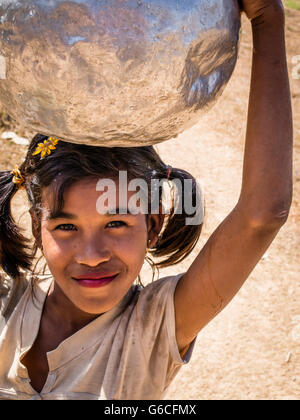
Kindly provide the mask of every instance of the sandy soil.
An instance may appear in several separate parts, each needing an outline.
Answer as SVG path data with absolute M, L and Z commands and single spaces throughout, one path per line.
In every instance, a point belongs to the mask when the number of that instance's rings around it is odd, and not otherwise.
M 292 78 L 292 57 L 300 54 L 300 12 L 287 10 L 286 22 L 287 46 L 294 114 L 295 151 L 294 178 L 294 199 L 289 219 L 265 255 L 252 273 L 244 286 L 228 307 L 199 334 L 191 362 L 182 369 L 169 389 L 167 399 L 300 399 L 300 312 L 299 308 L 300 294 L 299 276 L 300 260 L 300 81 Z M 243 17 L 243 30 L 239 59 L 233 76 L 222 97 L 214 108 L 201 120 L 199 124 L 175 139 L 157 146 L 164 160 L 171 165 L 188 170 L 200 181 L 205 194 L 207 210 L 203 233 L 196 248 L 186 261 L 177 266 L 159 271 L 161 276 L 186 271 L 209 237 L 236 204 L 240 192 L 250 79 L 252 38 L 249 22 Z M 21 162 L 25 154 L 25 148 L 6 140 L 1 140 L 0 170 L 8 169 Z M 20 215 L 26 210 L 23 196 L 20 192 L 15 199 L 16 213 Z M 151 273 L 146 265 L 143 269 L 143 279 Z M 24 226 L 28 226 L 27 215 L 20 218 Z

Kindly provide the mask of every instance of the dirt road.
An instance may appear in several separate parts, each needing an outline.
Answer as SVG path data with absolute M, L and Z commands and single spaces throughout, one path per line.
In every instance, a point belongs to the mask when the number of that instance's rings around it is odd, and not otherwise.
M 294 183 L 294 200 L 288 223 L 284 226 L 264 257 L 252 273 L 244 286 L 229 306 L 199 334 L 191 363 L 183 368 L 168 391 L 167 398 L 172 399 L 300 399 L 300 286 L 299 282 L 300 262 L 300 80 L 291 78 L 295 67 L 291 58 L 300 54 L 300 12 L 287 10 L 286 24 L 288 59 L 293 100 L 295 144 Z M 243 33 L 238 63 L 233 76 L 222 97 L 214 108 L 203 118 L 199 124 L 176 139 L 156 146 L 164 159 L 171 165 L 191 171 L 199 180 L 204 190 L 207 209 L 204 230 L 198 245 L 191 256 L 177 267 L 161 270 L 160 276 L 186 271 L 211 234 L 232 209 L 239 197 L 242 177 L 242 167 L 250 81 L 252 40 L 250 24 L 243 17 Z M 21 162 L 26 149 L 7 141 L 1 140 L 0 170 L 7 169 Z M 25 208 L 21 193 L 15 201 L 19 215 Z M 143 278 L 151 272 L 146 266 L 143 270 Z M 22 217 L 25 226 L 27 219 Z

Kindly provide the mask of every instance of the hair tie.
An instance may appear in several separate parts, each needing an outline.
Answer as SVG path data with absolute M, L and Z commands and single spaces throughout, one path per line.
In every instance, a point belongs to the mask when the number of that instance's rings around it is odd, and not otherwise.
M 14 175 L 12 182 L 18 186 L 19 188 L 23 188 L 24 187 L 23 185 L 25 182 L 25 180 L 21 173 L 20 168 L 19 170 L 18 166 L 15 166 L 14 170 L 10 172 L 10 173 Z

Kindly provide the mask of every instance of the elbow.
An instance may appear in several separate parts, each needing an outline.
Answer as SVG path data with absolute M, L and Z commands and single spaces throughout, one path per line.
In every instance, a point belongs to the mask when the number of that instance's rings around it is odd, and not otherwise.
M 279 230 L 288 220 L 290 212 L 291 207 L 292 199 L 286 201 L 282 201 L 271 206 L 267 208 L 257 206 L 256 211 L 250 211 L 251 206 L 247 206 L 248 210 L 245 211 L 245 206 L 244 209 L 244 214 L 249 223 L 251 227 L 257 230 Z
M 281 228 L 287 221 L 289 217 L 290 209 L 290 207 L 275 211 L 272 210 L 263 212 L 261 214 L 251 218 L 251 222 L 252 226 L 259 229 L 276 230 Z
M 259 219 L 254 222 L 258 228 L 260 228 L 270 230 L 275 230 L 279 229 L 287 222 L 289 215 L 289 210 L 282 210 L 281 212 L 274 214 L 270 214 L 261 219 Z

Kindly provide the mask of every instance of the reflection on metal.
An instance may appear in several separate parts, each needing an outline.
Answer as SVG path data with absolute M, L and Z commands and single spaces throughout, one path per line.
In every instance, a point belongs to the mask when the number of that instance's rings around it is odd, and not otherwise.
M 106 146 L 137 146 L 154 144 L 174 137 L 197 122 L 203 113 L 208 110 L 221 94 L 234 69 L 238 52 L 240 24 L 240 15 L 237 0 L 4 0 L 0 0 L 0 53 L 6 60 L 6 78 L 0 81 L 0 100 L 12 117 L 33 131 L 54 136 L 71 142 Z

